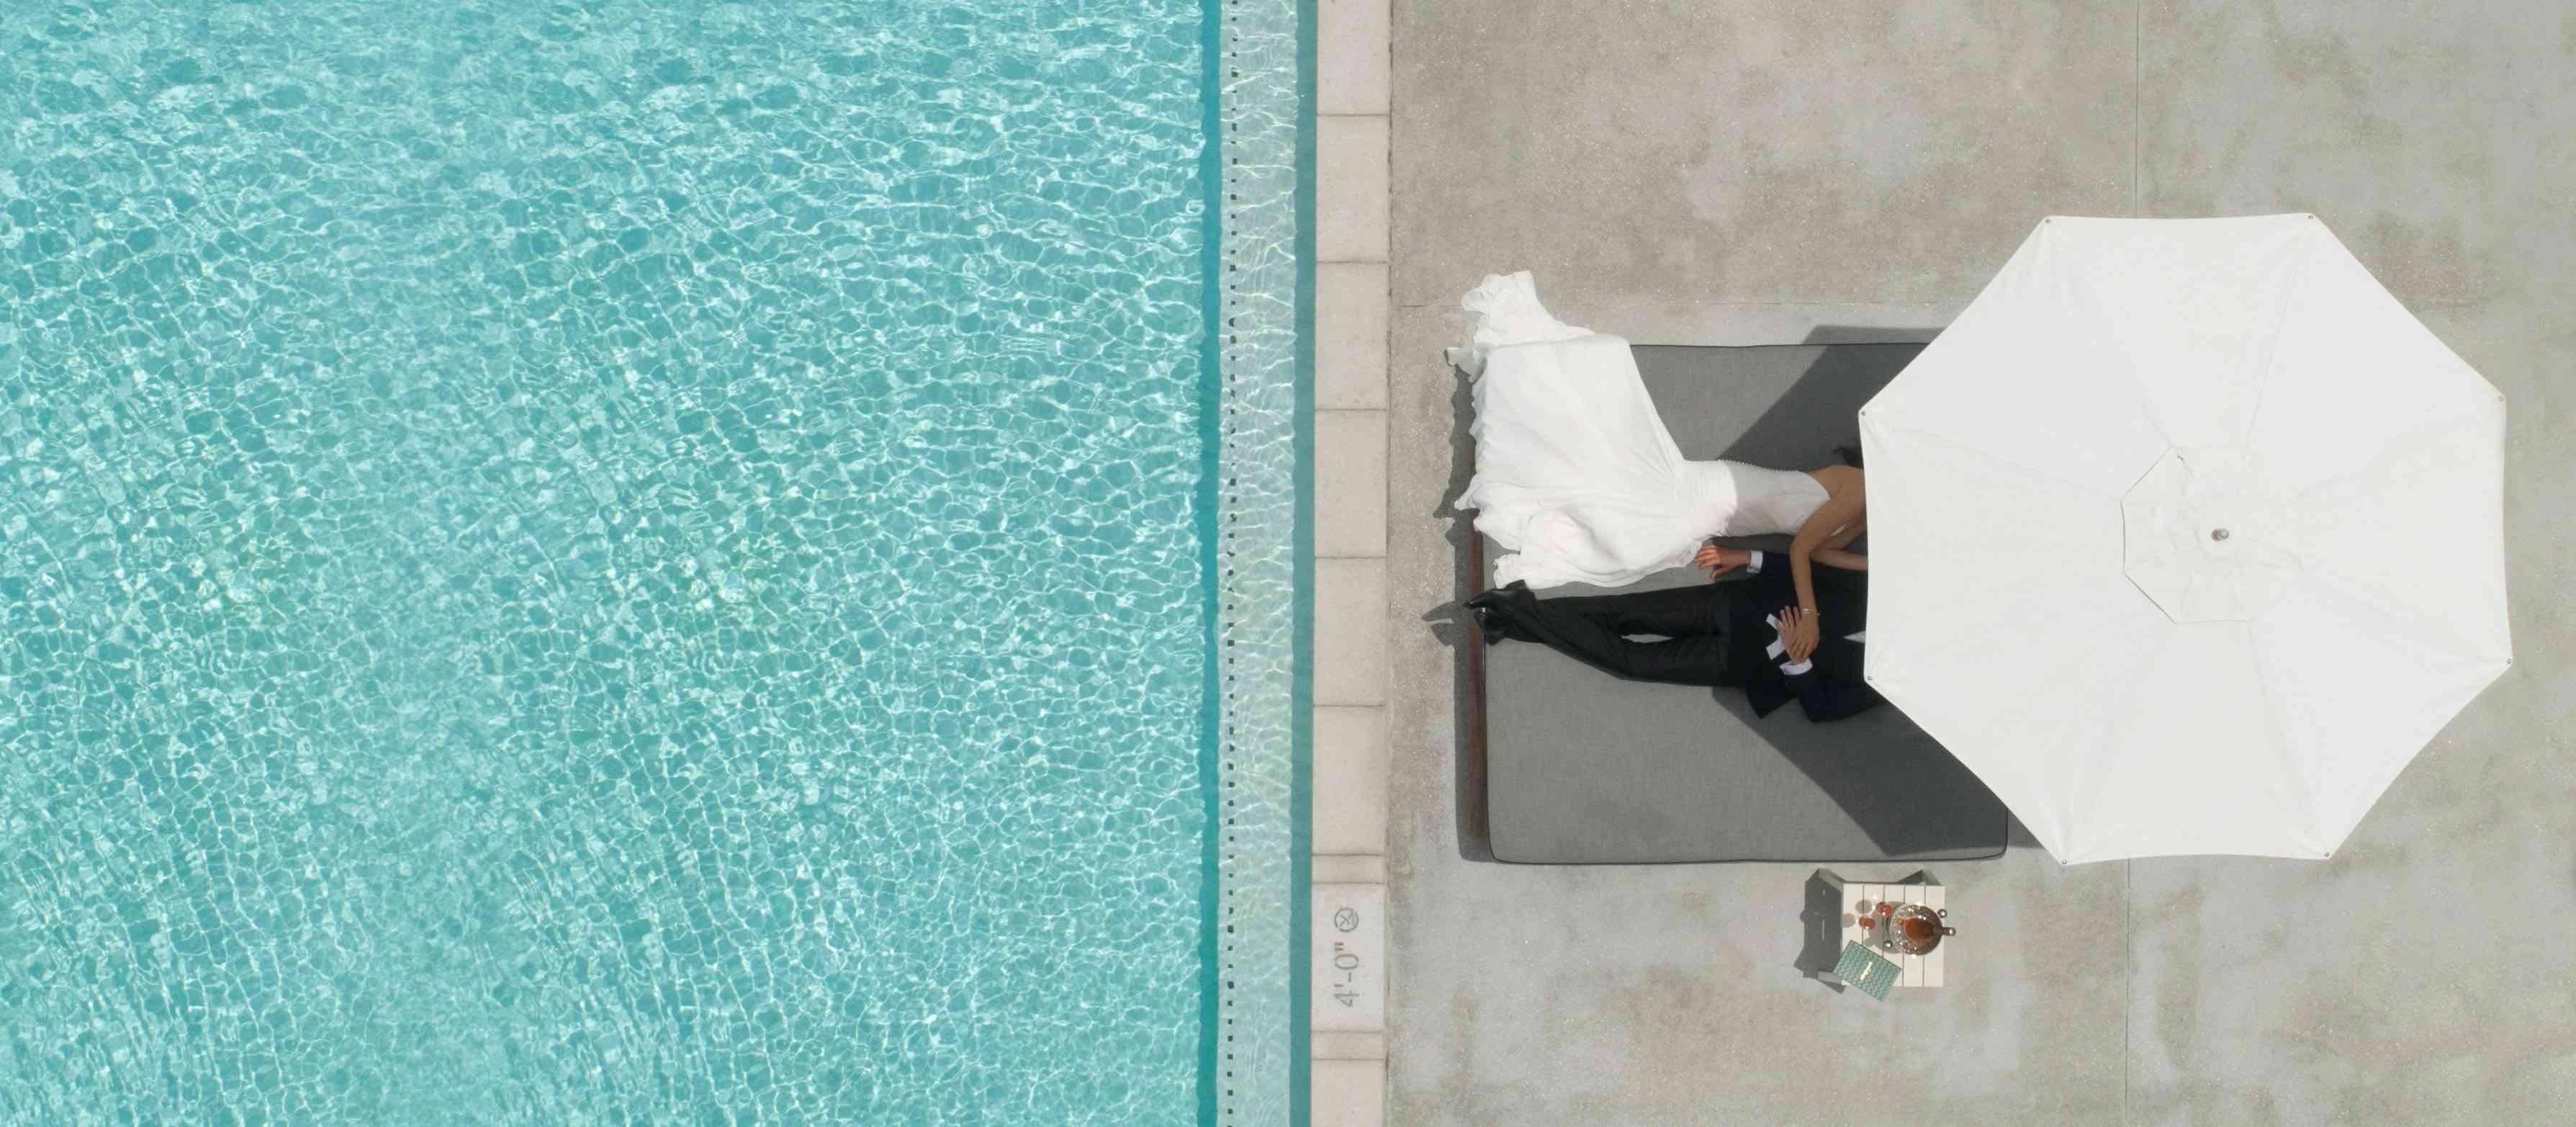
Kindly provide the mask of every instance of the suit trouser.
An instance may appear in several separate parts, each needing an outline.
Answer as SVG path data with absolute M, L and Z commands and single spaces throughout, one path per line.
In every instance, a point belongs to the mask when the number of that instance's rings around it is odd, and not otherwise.
M 1655 591 L 1542 599 L 1525 594 L 1497 599 L 1495 608 L 1516 631 L 1611 675 L 1630 680 L 1712 687 L 1728 684 L 1722 628 L 1729 595 L 1716 584 Z M 1663 635 L 1664 641 L 1642 641 L 1625 636 L 1633 634 Z

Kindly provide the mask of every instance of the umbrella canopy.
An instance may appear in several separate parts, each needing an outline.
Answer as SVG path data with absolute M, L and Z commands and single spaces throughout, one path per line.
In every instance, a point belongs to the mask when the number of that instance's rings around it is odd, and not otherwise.
M 2313 215 L 2189 220 L 2051 218 L 2042 223 L 1970 307 L 1862 412 L 1872 569 L 1868 680 L 1978 774 L 2063 863 L 2187 853 L 2328 857 L 2416 753 L 2511 661 L 2501 534 L 2503 397 L 2403 308 Z

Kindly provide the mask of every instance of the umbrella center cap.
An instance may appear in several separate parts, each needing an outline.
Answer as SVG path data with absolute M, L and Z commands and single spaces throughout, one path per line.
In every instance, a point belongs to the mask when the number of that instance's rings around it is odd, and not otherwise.
M 2281 533 L 2286 509 L 2268 473 L 2241 447 L 2175 447 L 2167 450 L 2122 499 L 2125 534 L 2124 572 L 2134 585 L 2176 622 L 2251 620 L 2273 601 L 2295 571 L 2297 562 L 2284 545 L 2295 542 Z

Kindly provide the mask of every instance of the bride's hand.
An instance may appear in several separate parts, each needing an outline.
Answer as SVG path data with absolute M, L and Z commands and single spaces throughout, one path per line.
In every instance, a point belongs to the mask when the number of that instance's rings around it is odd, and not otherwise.
M 1808 660 L 1820 642 L 1820 628 L 1818 615 L 1813 611 L 1791 608 L 1788 612 L 1790 629 L 1787 641 L 1787 653 L 1792 662 L 1803 662 Z

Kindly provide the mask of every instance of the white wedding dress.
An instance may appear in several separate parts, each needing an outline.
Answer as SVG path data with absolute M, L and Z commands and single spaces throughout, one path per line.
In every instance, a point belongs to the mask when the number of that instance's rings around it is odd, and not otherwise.
M 1683 459 L 1640 378 L 1627 340 L 1560 323 L 1540 303 L 1528 272 L 1490 276 L 1463 303 L 1479 320 L 1472 348 L 1450 350 L 1451 359 L 1473 378 L 1475 471 L 1457 507 L 1477 510 L 1474 527 L 1507 550 L 1494 564 L 1494 583 L 1546 588 L 1575 582 L 1618 587 L 1688 562 L 1706 537 L 1794 532 L 1828 497 L 1812 475 L 1718 460 Z

